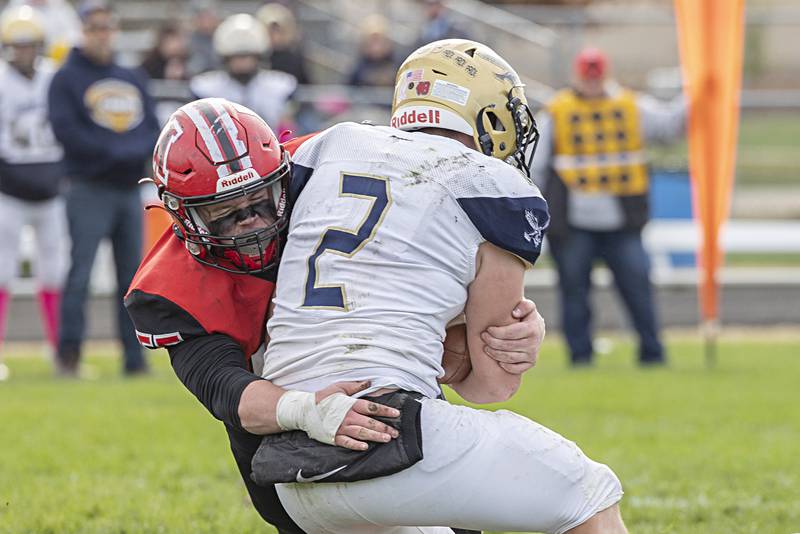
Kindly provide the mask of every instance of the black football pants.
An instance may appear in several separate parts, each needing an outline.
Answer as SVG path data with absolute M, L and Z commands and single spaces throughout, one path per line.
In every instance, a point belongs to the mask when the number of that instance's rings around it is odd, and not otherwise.
M 305 534 L 303 530 L 292 520 L 280 502 L 274 486 L 260 487 L 251 480 L 251 461 L 261 442 L 262 436 L 254 435 L 240 429 L 225 425 L 229 438 L 232 453 L 254 506 L 263 519 L 277 528 L 280 534 Z

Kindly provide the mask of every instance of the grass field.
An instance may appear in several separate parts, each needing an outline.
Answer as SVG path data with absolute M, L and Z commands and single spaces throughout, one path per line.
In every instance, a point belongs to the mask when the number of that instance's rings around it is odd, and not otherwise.
M 595 369 L 572 371 L 565 369 L 561 346 L 552 340 L 545 348 L 540 366 L 526 379 L 523 389 L 506 407 L 525 414 L 577 441 L 589 455 L 614 467 L 627 490 L 622 509 L 631 533 L 800 533 L 800 336 L 766 332 L 725 339 L 721 344 L 717 369 L 705 369 L 700 342 L 684 335 L 670 341 L 671 367 L 645 370 L 634 367 L 630 342 L 615 338 L 612 353 L 601 357 Z M 89 361 L 100 374 L 100 380 L 75 382 L 53 380 L 48 363 L 24 349 L 6 349 L 12 379 L 0 385 L 0 533 L 224 533 L 269 532 L 248 503 L 229 453 L 223 430 L 173 377 L 163 352 L 153 356 L 156 372 L 152 378 L 125 380 L 118 377 L 116 360 L 96 349 Z
M 797 158 L 793 140 L 800 136 L 800 122 L 797 111 L 751 111 L 742 113 L 739 135 L 736 174 L 736 186 L 789 185 L 797 186 L 800 182 L 800 163 Z M 650 145 L 650 154 L 656 167 L 665 168 L 687 168 L 687 155 L 686 140 L 664 146 Z

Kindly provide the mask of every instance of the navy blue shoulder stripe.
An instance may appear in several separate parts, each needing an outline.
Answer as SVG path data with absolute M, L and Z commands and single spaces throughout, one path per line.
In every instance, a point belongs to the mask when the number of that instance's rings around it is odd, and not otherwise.
M 471 221 L 486 240 L 499 247 L 518 256 L 533 265 L 540 254 L 545 231 L 549 223 L 549 213 L 546 201 L 539 196 L 532 197 L 502 197 L 498 198 L 486 197 L 458 198 L 458 202 Z
M 290 205 L 294 205 L 302 191 L 310 179 L 315 169 L 295 163 L 292 163 L 292 174 L 288 194 L 288 198 Z

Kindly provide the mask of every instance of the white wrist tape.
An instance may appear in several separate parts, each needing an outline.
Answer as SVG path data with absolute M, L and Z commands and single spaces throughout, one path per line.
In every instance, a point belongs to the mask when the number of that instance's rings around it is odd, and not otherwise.
M 334 446 L 336 434 L 346 415 L 357 400 L 342 393 L 336 393 L 325 398 L 318 405 L 315 401 L 315 393 L 290 390 L 285 393 L 279 398 L 276 409 L 276 417 L 278 425 L 284 430 L 303 430 L 313 439 Z

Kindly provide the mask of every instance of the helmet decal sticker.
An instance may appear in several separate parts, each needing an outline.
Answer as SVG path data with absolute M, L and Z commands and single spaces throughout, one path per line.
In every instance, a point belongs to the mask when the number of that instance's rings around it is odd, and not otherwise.
M 469 99 L 470 89 L 463 86 L 442 80 L 436 80 L 433 85 L 431 96 L 437 97 L 457 104 L 462 106 L 466 105 Z
M 422 80 L 424 76 L 424 69 L 420 68 L 418 69 L 410 70 L 406 71 L 403 77 L 406 82 L 417 82 Z

